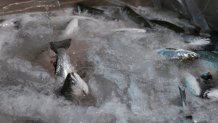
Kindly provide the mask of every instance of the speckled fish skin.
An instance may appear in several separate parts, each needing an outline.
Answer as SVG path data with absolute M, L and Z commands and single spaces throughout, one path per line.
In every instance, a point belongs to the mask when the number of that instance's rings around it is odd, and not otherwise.
M 74 97 L 80 97 L 88 95 L 89 91 L 87 84 L 84 82 L 76 72 L 71 72 L 73 73 L 69 73 L 66 78 L 63 86 L 61 89 L 61 94 L 65 96 L 67 99 L 71 100 L 78 99 Z
M 167 48 L 164 48 L 156 50 L 158 54 L 159 54 L 164 57 L 170 60 L 182 60 L 180 61 L 191 60 L 198 59 L 199 57 L 200 56 L 196 53 L 191 51 L 181 49 Z
M 74 67 L 70 64 L 70 59 L 68 55 L 66 54 L 66 50 L 62 48 L 60 48 L 59 50 L 58 48 L 57 58 L 56 63 L 57 63 L 55 72 L 56 76 L 61 78 L 61 80 L 65 80 L 65 77 L 66 79 L 68 73 L 70 73 L 74 71 Z
M 66 52 L 66 49 L 68 49 L 70 45 L 71 39 L 67 39 L 62 41 L 56 42 L 51 42 L 50 45 L 51 49 L 57 54 L 56 57 L 55 73 L 57 78 L 57 80 L 59 83 L 63 83 L 63 86 L 61 90 L 61 92 L 66 98 L 70 97 L 67 95 L 70 95 L 75 98 L 78 97 L 83 97 L 84 95 L 88 95 L 89 91 L 88 86 L 85 82 L 76 72 L 74 66 L 71 64 L 70 59 L 70 58 Z
M 201 74 L 201 76 L 200 77 L 205 80 L 207 81 L 208 80 L 212 80 L 213 78 L 210 72 L 208 72 Z
M 206 67 L 211 69 L 215 71 L 218 71 L 218 54 L 208 51 L 196 51 L 196 54 L 197 52 L 200 56 L 200 60 L 199 58 L 201 64 Z
M 55 73 L 57 77 L 57 79 L 59 82 L 63 82 L 67 76 L 67 74 L 72 72 L 74 71 L 74 67 L 70 64 L 70 59 L 66 52 L 66 51 L 69 47 L 70 45 L 71 39 L 67 39 L 59 42 L 51 42 L 50 45 L 51 49 L 57 54 L 56 56 Z

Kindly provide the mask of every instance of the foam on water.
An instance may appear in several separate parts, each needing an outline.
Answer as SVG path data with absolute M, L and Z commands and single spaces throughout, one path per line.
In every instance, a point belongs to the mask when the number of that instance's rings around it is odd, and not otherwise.
M 179 104 L 179 96 L 178 85 L 180 81 L 180 72 L 181 66 L 179 67 L 170 62 L 161 59 L 154 50 L 161 48 L 187 48 L 186 44 L 180 41 L 181 37 L 173 32 L 165 29 L 138 31 L 136 26 L 128 21 L 124 20 L 115 21 L 84 14 L 77 16 L 71 15 L 71 8 L 66 10 L 54 11 L 48 19 L 46 13 L 35 13 L 11 15 L 2 17 L 8 19 L 16 19 L 21 20 L 21 27 L 17 29 L 4 27 L 0 27 L 0 86 L 0 116 L 7 123 L 16 122 L 13 118 L 17 118 L 21 122 L 29 121 L 34 122 L 59 123 L 126 123 L 163 122 L 184 122 L 183 114 L 181 112 L 182 108 Z M 89 85 L 91 92 L 90 97 L 79 105 L 73 103 L 68 101 L 63 97 L 57 94 L 57 90 L 62 86 L 55 82 L 54 69 L 52 63 L 54 55 L 49 49 L 49 42 L 52 40 L 57 40 L 63 34 L 65 28 L 70 21 L 75 18 L 78 19 L 77 31 L 71 31 L 75 34 L 67 34 L 67 38 L 72 38 L 72 45 L 67 51 L 70 56 L 72 62 L 79 73 Z M 201 109 L 204 105 L 204 100 L 193 97 L 187 93 L 187 102 L 193 107 L 192 111 L 194 118 L 199 121 L 206 120 L 216 121 L 216 116 L 212 115 L 213 113 L 217 113 L 217 110 L 211 110 L 211 116 L 205 115 L 206 109 Z M 158 14 L 149 10 L 150 17 L 154 17 Z M 208 109 L 212 109 L 218 104 L 212 103 Z M 172 15 L 165 14 L 170 20 Z M 107 12 L 113 12 L 113 7 L 112 9 Z M 132 31 L 128 30 L 133 27 Z

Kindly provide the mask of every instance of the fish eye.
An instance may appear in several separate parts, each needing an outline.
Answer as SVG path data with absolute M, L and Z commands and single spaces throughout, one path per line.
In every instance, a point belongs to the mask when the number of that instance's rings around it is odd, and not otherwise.
M 73 80 L 72 79 L 72 84 L 75 85 L 77 84 L 77 82 Z

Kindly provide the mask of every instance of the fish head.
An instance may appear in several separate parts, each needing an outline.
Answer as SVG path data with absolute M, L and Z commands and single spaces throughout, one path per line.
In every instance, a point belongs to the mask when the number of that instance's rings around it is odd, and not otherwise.
M 72 95 L 76 96 L 77 97 L 84 97 L 88 95 L 89 94 L 89 90 L 88 86 L 84 80 L 75 72 L 68 74 L 68 77 L 67 75 L 66 81 L 70 82 L 70 86 Z
M 192 60 L 200 58 L 199 57 L 199 55 L 197 53 L 189 51 L 183 50 L 178 50 L 178 54 L 177 54 L 179 58 L 180 56 L 182 60 Z
M 206 72 L 206 73 L 201 74 L 201 78 L 205 80 L 211 80 L 213 78 L 211 73 L 210 72 Z

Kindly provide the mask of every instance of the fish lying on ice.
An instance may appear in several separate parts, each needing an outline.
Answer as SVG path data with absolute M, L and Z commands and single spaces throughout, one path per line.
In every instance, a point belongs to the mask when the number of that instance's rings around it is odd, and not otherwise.
M 151 28 L 152 28 L 152 26 L 148 19 L 145 18 L 138 14 L 133 10 L 129 7 L 127 6 L 126 6 L 122 8 L 122 11 L 124 15 L 137 24 L 144 27 Z
M 199 58 L 199 55 L 197 53 L 190 51 L 181 49 L 169 48 L 164 48 L 156 50 L 158 54 L 170 60 L 179 60 L 183 61 L 188 60 L 193 60 Z
M 202 97 L 204 93 L 204 92 L 210 88 L 211 88 L 210 85 L 206 85 L 200 78 L 196 78 L 195 76 L 188 72 L 184 72 L 186 71 L 182 72 L 183 80 L 182 78 L 182 83 L 186 88 L 190 93 L 191 91 L 191 94 L 195 95 L 193 96 Z
M 80 3 L 77 3 L 76 5 L 75 3 L 74 10 L 75 11 L 78 13 L 85 12 L 96 15 L 103 15 L 104 13 L 104 11 L 99 9 L 94 8 L 86 6 Z
M 184 85 L 191 93 L 192 94 L 196 96 L 201 96 L 202 94 L 202 90 L 203 92 L 201 85 L 197 79 L 192 74 L 188 72 L 182 72 L 183 77 L 182 82 Z
M 217 100 L 218 98 L 218 89 L 216 88 L 217 89 L 214 88 L 212 89 L 206 90 L 204 94 L 203 93 L 203 98 L 212 99 L 213 99 Z
M 188 72 L 182 72 L 183 77 L 182 82 L 182 84 L 186 87 L 189 92 L 195 96 L 203 98 L 206 98 L 207 97 L 207 93 L 212 95 L 215 94 L 216 91 L 213 90 L 214 86 L 213 82 L 212 84 L 206 83 L 204 79 L 200 78 L 196 78 L 195 76 Z M 217 95 L 218 97 L 218 92 Z M 208 76 L 210 76 L 209 74 Z M 200 77 L 202 77 L 201 75 Z
M 67 98 L 68 98 L 70 94 L 72 98 L 75 97 L 75 98 L 80 97 L 82 97 L 89 94 L 89 90 L 88 86 L 84 80 L 77 74 L 75 69 L 73 65 L 71 63 L 70 58 L 66 52 L 66 50 L 70 47 L 71 41 L 71 39 L 66 39 L 66 40 L 55 42 L 50 42 L 50 47 L 56 54 L 56 62 L 54 66 L 55 66 L 55 74 L 59 83 L 64 83 L 62 88 L 61 91 L 61 95 L 62 93 L 65 97 L 67 94 Z
M 183 28 L 176 25 L 172 23 L 166 21 L 155 19 L 150 19 L 152 20 L 148 20 L 151 22 L 158 25 L 165 27 L 178 33 L 184 33 L 185 31 Z

